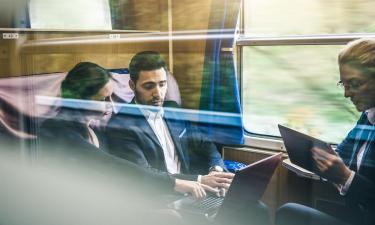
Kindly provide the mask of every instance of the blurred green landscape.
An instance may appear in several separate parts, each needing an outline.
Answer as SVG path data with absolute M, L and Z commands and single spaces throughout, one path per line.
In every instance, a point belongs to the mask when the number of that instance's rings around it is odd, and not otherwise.
M 340 80 L 337 62 L 338 51 L 344 46 L 336 45 L 310 45 L 308 46 L 266 46 L 244 47 L 242 58 L 243 71 L 242 78 L 242 88 L 244 121 L 246 130 L 253 133 L 280 136 L 277 127 L 278 122 L 332 143 L 339 143 L 354 125 L 360 115 L 349 100 L 344 98 L 342 89 L 335 85 Z M 298 35 L 333 34 L 362 33 L 370 33 L 375 31 L 375 21 L 373 20 L 375 1 L 362 0 L 352 1 L 292 0 L 287 3 L 275 0 L 262 1 L 258 0 L 245 0 L 245 33 L 249 36 L 275 36 Z

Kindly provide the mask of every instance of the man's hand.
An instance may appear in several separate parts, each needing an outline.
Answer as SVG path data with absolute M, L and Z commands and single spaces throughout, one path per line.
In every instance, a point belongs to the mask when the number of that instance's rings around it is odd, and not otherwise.
M 319 148 L 315 147 L 311 149 L 312 155 L 317 167 L 320 171 L 322 175 L 330 181 L 337 184 L 341 185 L 345 185 L 346 181 L 350 178 L 351 170 L 346 166 L 341 158 L 336 154 L 332 154 L 325 151 Z
M 202 176 L 201 183 L 209 186 L 218 190 L 220 190 L 219 195 L 224 197 L 227 190 L 228 190 L 231 183 L 233 179 L 234 175 L 233 173 L 221 172 L 211 171 L 208 175 Z
M 201 199 L 206 197 L 206 191 L 217 193 L 219 192 L 219 190 L 204 184 L 200 183 L 196 181 L 190 181 L 186 180 L 176 179 L 175 182 L 175 186 L 174 190 L 181 193 L 190 193 L 196 199 Z

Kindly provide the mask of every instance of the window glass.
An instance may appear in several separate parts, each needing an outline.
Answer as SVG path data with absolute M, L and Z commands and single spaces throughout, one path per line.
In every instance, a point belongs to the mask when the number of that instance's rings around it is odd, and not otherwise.
M 108 0 L 63 0 L 65 1 L 57 0 L 30 0 L 29 9 L 31 28 L 48 29 L 101 29 L 110 30 L 112 29 L 111 20 L 110 9 Z
M 371 32 L 375 32 L 375 22 L 373 18 L 374 15 L 375 1 L 371 0 L 304 0 L 290 0 L 286 2 L 278 0 L 246 0 L 244 3 L 244 26 L 246 35 L 296 35 L 319 34 L 329 34 L 352 33 Z
M 251 133 L 280 136 L 277 126 L 278 122 L 285 125 L 330 142 L 337 143 L 342 140 L 358 118 L 359 114 L 349 100 L 344 98 L 342 89 L 336 85 L 339 79 L 337 60 L 337 55 L 341 46 L 272 46 L 252 47 L 248 46 L 243 48 L 242 62 L 243 66 L 242 88 L 244 121 L 245 129 Z

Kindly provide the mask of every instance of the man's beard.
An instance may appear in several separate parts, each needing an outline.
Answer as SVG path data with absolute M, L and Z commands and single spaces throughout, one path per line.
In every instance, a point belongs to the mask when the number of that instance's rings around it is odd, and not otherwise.
M 145 101 L 141 99 L 140 99 L 136 96 L 140 96 L 137 91 L 135 91 L 135 95 L 136 103 L 138 104 L 152 106 L 159 107 L 163 106 L 164 100 L 159 97 L 155 97 L 153 98 L 149 101 Z

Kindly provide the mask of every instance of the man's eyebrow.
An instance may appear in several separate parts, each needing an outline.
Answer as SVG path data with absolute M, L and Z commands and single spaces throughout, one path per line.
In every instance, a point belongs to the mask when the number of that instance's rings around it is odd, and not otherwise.
M 354 77 L 353 78 L 349 78 L 345 80 L 341 80 L 339 81 L 345 83 L 360 80 L 358 78 Z
M 148 81 L 143 83 L 141 84 L 143 85 L 151 84 L 155 84 L 157 83 L 152 81 Z
M 361 82 L 363 80 L 359 78 L 351 78 L 346 81 L 348 82 L 354 82 L 352 81 L 359 82 L 357 81 Z

